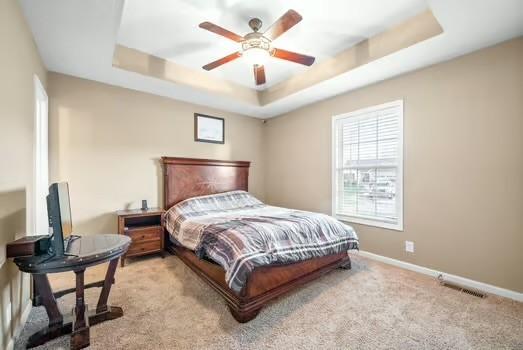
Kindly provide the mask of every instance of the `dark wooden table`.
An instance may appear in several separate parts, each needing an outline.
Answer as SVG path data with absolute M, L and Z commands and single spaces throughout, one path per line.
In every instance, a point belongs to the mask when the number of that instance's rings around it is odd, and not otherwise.
M 63 335 L 71 334 L 71 349 L 81 349 L 89 346 L 89 327 L 107 320 L 111 320 L 123 316 L 122 308 L 114 306 L 108 306 L 107 302 L 111 287 L 114 282 L 114 277 L 119 258 L 126 252 L 131 242 L 130 237 L 112 234 L 93 235 L 81 236 L 72 241 L 68 250 L 68 256 L 55 257 L 45 260 L 40 256 L 15 258 L 14 261 L 21 271 L 32 274 L 40 302 L 45 307 L 49 320 L 48 326 L 31 336 L 28 341 L 27 348 L 31 348 Z M 60 312 L 55 298 L 64 294 L 63 292 L 53 293 L 47 274 L 72 271 L 76 274 L 76 288 L 70 291 L 76 291 L 76 305 L 69 319 Z M 86 268 L 109 261 L 109 265 L 104 280 L 101 284 L 102 288 L 96 309 L 88 311 L 84 296 L 84 291 L 86 287 L 84 283 L 84 273 Z M 100 285 L 96 282 L 93 286 Z

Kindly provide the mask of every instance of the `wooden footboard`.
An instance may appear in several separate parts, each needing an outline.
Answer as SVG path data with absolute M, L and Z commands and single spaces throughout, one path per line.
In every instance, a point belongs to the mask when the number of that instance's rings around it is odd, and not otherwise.
M 239 322 L 243 323 L 252 320 L 267 303 L 283 294 L 319 277 L 324 274 L 336 268 L 350 266 L 350 259 L 347 253 L 331 255 L 290 264 L 266 266 L 255 269 L 249 278 L 246 285 L 240 293 L 236 293 L 228 287 L 225 281 L 225 271 L 218 265 L 208 261 L 199 259 L 193 252 L 185 248 L 176 246 L 169 242 L 168 248 L 169 252 L 176 254 L 181 260 L 206 282 L 224 297 L 234 318 Z

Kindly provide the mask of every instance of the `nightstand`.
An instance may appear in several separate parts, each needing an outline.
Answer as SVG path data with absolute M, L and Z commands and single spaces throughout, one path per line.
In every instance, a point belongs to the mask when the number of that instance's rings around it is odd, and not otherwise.
M 125 259 L 129 257 L 139 256 L 160 253 L 164 258 L 164 231 L 161 222 L 161 217 L 165 210 L 158 208 L 152 208 L 145 210 L 138 209 L 132 210 L 125 210 L 117 211 L 118 221 L 118 233 L 130 237 L 132 241 L 127 253 L 122 256 L 121 261 L 121 267 L 125 267 Z

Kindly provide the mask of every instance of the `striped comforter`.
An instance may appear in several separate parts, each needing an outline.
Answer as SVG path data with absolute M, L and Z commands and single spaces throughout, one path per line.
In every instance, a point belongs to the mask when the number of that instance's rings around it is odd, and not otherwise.
M 226 280 L 230 288 L 237 292 L 243 288 L 250 273 L 258 266 L 281 263 L 290 263 L 342 252 L 358 248 L 358 237 L 352 228 L 327 215 L 265 205 L 246 191 L 234 191 L 225 193 L 188 199 L 177 204 L 167 211 L 164 217 L 164 225 L 173 238 L 181 245 L 194 251 L 200 257 L 207 257 L 222 266 L 226 272 Z

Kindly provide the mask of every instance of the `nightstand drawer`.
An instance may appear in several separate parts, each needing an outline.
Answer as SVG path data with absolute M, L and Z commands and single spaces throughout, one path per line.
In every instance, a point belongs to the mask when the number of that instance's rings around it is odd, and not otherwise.
M 161 243 L 160 239 L 155 241 L 148 241 L 136 243 L 132 243 L 127 253 L 127 256 L 140 255 L 150 253 L 148 252 L 159 251 L 161 248 Z
M 149 227 L 130 228 L 125 231 L 125 234 L 129 236 L 132 240 L 133 244 L 145 241 L 160 240 L 162 230 L 161 226 L 147 226 Z

